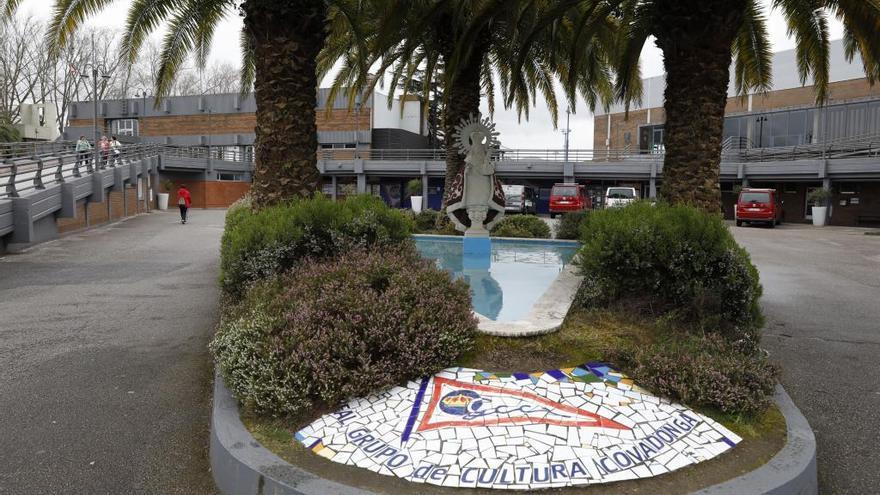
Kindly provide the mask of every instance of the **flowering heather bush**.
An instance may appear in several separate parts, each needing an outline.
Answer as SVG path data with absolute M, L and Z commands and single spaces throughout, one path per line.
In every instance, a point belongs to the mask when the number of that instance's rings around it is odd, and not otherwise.
M 673 341 L 616 352 L 612 357 L 639 384 L 658 394 L 669 397 L 695 407 L 711 407 L 728 414 L 739 415 L 754 415 L 764 410 L 770 404 L 779 370 L 769 362 L 763 353 L 744 353 L 717 335 L 692 336 L 679 341 Z
M 244 207 L 233 208 L 227 214 L 227 223 L 221 243 L 221 287 L 227 295 L 240 296 L 255 282 L 281 273 L 291 268 L 304 258 L 330 258 L 357 247 L 394 245 L 407 241 L 412 231 L 412 222 L 405 214 L 387 207 L 381 199 L 369 196 L 353 196 L 341 201 L 333 201 L 317 195 L 313 198 L 298 200 L 287 204 L 264 208 L 256 212 Z
M 350 251 L 335 259 L 303 261 L 296 270 L 255 285 L 249 292 L 239 308 L 224 319 L 211 345 L 219 369 L 233 394 L 245 405 L 260 413 L 297 416 L 314 409 L 337 405 L 349 398 L 366 395 L 382 388 L 433 373 L 453 364 L 458 356 L 471 348 L 477 323 L 472 315 L 469 290 L 465 282 L 452 280 L 451 275 L 419 257 L 412 245 L 407 244 L 394 248 Z
M 578 298 L 581 304 L 587 307 L 601 306 L 616 300 L 636 300 L 651 311 L 672 314 L 694 324 L 700 332 L 718 333 L 739 346 L 753 351 L 757 349 L 762 318 L 758 302 L 761 292 L 758 275 L 746 251 L 737 244 L 719 216 L 711 215 L 690 207 L 635 203 L 630 206 L 593 212 L 586 219 L 582 231 L 584 246 L 577 256 L 586 279 Z

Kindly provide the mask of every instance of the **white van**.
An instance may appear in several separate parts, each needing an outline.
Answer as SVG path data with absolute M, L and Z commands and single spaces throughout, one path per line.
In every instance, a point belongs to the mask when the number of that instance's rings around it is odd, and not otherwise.
M 604 208 L 622 207 L 634 202 L 638 197 L 635 188 L 629 187 L 609 187 L 606 191 L 604 202 Z

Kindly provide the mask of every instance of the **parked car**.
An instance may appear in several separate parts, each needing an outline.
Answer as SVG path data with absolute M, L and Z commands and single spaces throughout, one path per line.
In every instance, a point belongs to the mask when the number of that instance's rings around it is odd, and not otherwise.
M 505 196 L 505 213 L 535 214 L 537 211 L 537 202 L 538 196 L 536 190 L 529 186 L 517 185 L 502 185 Z
M 742 226 L 744 222 L 753 223 L 764 223 L 773 227 L 778 224 L 781 224 L 784 215 L 783 202 L 780 198 L 775 189 L 766 189 L 744 188 L 740 191 L 735 208 L 735 222 L 737 226 Z
M 579 211 L 592 209 L 592 201 L 586 194 L 584 186 L 574 183 L 559 183 L 554 185 L 551 191 L 549 203 L 550 216 L 554 219 L 556 215 L 566 212 Z
M 636 189 L 631 187 L 609 187 L 606 191 L 604 204 L 604 208 L 622 207 L 634 202 L 638 197 Z

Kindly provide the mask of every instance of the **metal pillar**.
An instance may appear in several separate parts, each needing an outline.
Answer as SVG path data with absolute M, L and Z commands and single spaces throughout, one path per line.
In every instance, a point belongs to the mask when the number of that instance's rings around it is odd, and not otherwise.
M 428 177 L 425 173 L 421 175 L 422 193 L 422 208 L 423 210 L 427 209 L 429 189 L 428 184 Z

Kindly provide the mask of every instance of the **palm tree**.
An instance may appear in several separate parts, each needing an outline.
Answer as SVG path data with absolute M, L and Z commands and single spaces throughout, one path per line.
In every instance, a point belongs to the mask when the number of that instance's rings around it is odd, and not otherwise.
M 0 113 L 0 143 L 15 142 L 21 141 L 21 135 L 18 129 L 14 125 L 8 115 Z
M 570 74 L 578 73 L 579 88 L 591 106 L 611 100 L 612 88 L 610 73 L 607 67 L 611 60 L 603 45 L 595 43 L 577 59 L 590 59 L 573 70 L 557 57 L 564 51 L 552 47 L 571 41 L 570 24 L 559 29 L 540 33 L 528 44 L 519 41 L 520 34 L 535 31 L 521 28 L 533 25 L 553 2 L 495 0 L 374 0 L 371 4 L 371 14 L 362 18 L 357 28 L 331 35 L 319 65 L 319 73 L 327 73 L 338 58 L 345 62 L 335 78 L 331 99 L 344 88 L 348 89 L 350 103 L 364 87 L 368 93 L 384 82 L 386 71 L 390 79 L 389 90 L 392 98 L 397 89 L 405 96 L 412 91 L 420 91 L 426 102 L 437 82 L 442 89 L 443 133 L 446 138 L 446 192 L 450 191 L 451 182 L 464 166 L 464 158 L 449 141 L 456 125 L 471 114 L 479 113 L 481 93 L 486 93 L 490 112 L 494 112 L 496 90 L 500 89 L 504 106 L 515 108 L 520 116 L 526 117 L 539 92 L 546 102 L 555 124 L 558 114 L 558 103 L 554 86 L 557 77 L 569 78 Z M 376 64 L 379 77 L 372 77 L 368 70 Z M 589 34 L 595 38 L 601 31 L 597 28 Z M 519 60 L 517 71 L 511 62 Z
M 638 100 L 640 93 L 639 56 L 650 35 L 663 53 L 666 73 L 665 110 L 666 115 L 664 177 L 661 193 L 667 201 L 682 204 L 691 204 L 712 212 L 720 212 L 719 173 L 724 111 L 727 99 L 731 61 L 735 62 L 734 78 L 736 91 L 741 94 L 754 90 L 766 90 L 771 87 L 770 54 L 764 7 L 756 0 L 560 0 L 558 10 L 578 6 L 583 11 L 607 9 L 621 21 L 621 54 L 616 65 L 618 97 L 628 104 Z M 875 0 L 771 0 L 771 8 L 779 8 L 787 22 L 789 34 L 797 41 L 796 57 L 801 78 L 804 83 L 812 76 L 818 104 L 826 101 L 829 75 L 829 45 L 828 16 L 833 15 L 842 22 L 847 56 L 851 60 L 856 53 L 860 54 L 868 80 L 873 83 L 880 75 L 880 3 Z M 577 24 L 578 12 L 571 16 Z
M 217 24 L 226 16 L 239 12 L 245 18 L 241 36 L 244 61 L 242 74 L 243 92 L 253 82 L 257 107 L 256 116 L 255 167 L 252 190 L 256 206 L 268 205 L 293 197 L 309 196 L 318 189 L 320 177 L 316 167 L 317 133 L 315 118 L 315 98 L 317 87 L 316 58 L 325 41 L 325 23 L 329 0 L 133 0 L 129 8 L 121 48 L 121 57 L 132 64 L 146 37 L 165 21 L 168 28 L 163 41 L 161 65 L 156 77 L 157 99 L 167 95 L 178 71 L 188 56 L 194 54 L 198 63 L 204 66 Z M 63 46 L 88 17 L 95 15 L 115 0 L 56 0 L 48 37 L 55 50 Z M 0 0 L 0 7 L 7 18 L 14 15 L 20 0 Z

